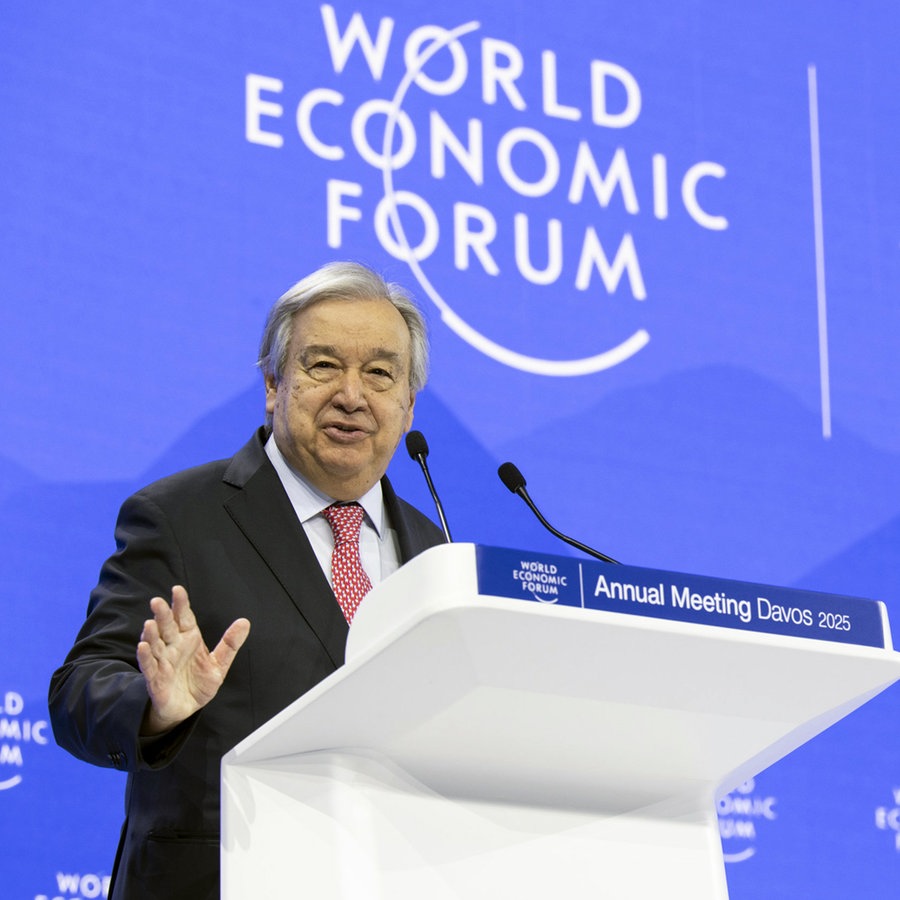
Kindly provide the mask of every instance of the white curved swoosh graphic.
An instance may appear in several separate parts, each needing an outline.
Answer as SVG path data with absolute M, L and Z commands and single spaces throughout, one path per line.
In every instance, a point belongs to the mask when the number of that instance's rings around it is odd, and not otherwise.
M 755 855 L 756 848 L 750 847 L 740 853 L 732 854 L 723 854 L 724 861 L 727 863 L 735 863 L 744 861 Z
M 442 39 L 434 41 L 420 54 L 401 80 L 391 102 L 391 109 L 387 117 L 382 147 L 384 196 L 391 202 L 389 216 L 398 242 L 405 252 L 405 259 L 423 290 L 440 311 L 443 322 L 462 339 L 483 354 L 507 366 L 538 375 L 568 377 L 590 374 L 610 368 L 621 363 L 641 350 L 650 340 L 649 333 L 643 329 L 636 330 L 629 338 L 610 349 L 588 357 L 564 360 L 557 360 L 534 357 L 510 350 L 484 335 L 470 325 L 449 306 L 432 284 L 415 258 L 399 218 L 391 158 L 394 131 L 404 99 L 415 78 L 432 56 L 458 38 L 481 27 L 479 22 L 472 21 L 447 32 Z

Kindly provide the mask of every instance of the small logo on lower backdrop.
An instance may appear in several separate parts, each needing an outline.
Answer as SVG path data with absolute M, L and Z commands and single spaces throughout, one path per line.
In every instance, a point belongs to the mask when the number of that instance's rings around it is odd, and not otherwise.
M 49 738 L 49 723 L 45 720 L 31 720 L 25 714 L 25 703 L 21 694 L 13 691 L 6 691 L 0 698 L 0 791 L 12 789 L 23 781 L 24 754 L 29 745 L 47 745 Z
M 889 805 L 878 806 L 875 810 L 875 825 L 878 830 L 892 833 L 895 850 L 900 853 L 900 788 L 894 787 Z
M 56 872 L 56 887 L 52 889 L 50 893 L 42 893 L 36 894 L 34 900 L 97 900 L 108 896 L 111 876 L 94 873 L 78 874 L 68 872 Z
M 756 855 L 756 841 L 759 827 L 777 818 L 775 797 L 763 794 L 756 790 L 756 779 L 750 779 L 718 801 L 719 828 L 725 863 L 740 863 Z

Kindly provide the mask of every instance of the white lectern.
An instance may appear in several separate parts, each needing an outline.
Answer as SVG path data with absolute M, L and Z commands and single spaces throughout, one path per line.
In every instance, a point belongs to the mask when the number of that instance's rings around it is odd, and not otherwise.
M 714 801 L 900 678 L 900 654 L 893 653 L 883 604 L 457 543 L 433 549 L 407 564 L 368 596 L 350 629 L 346 665 L 237 746 L 223 761 L 222 897 L 228 900 L 287 897 L 395 900 L 597 898 L 620 900 L 728 898 Z

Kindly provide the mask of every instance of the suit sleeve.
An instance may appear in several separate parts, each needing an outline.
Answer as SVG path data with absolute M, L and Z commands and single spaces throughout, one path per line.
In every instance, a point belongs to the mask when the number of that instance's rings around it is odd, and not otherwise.
M 116 526 L 116 552 L 103 565 L 97 586 L 91 594 L 87 618 L 65 662 L 52 676 L 49 695 L 50 716 L 56 741 L 77 757 L 94 764 L 129 771 L 164 766 L 174 755 L 191 729 L 191 719 L 160 739 L 142 740 L 138 733 L 150 699 L 136 661 L 136 649 L 145 619 L 150 617 L 149 599 L 157 595 L 169 598 L 173 584 L 182 584 L 190 591 L 177 541 L 162 510 L 143 491 L 128 499 L 122 506 Z

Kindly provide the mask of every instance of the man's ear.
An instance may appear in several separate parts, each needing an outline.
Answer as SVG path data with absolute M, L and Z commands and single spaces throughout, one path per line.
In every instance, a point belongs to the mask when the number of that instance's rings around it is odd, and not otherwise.
M 277 383 L 273 374 L 265 374 L 266 401 L 266 413 L 270 416 L 273 414 L 277 392 Z

